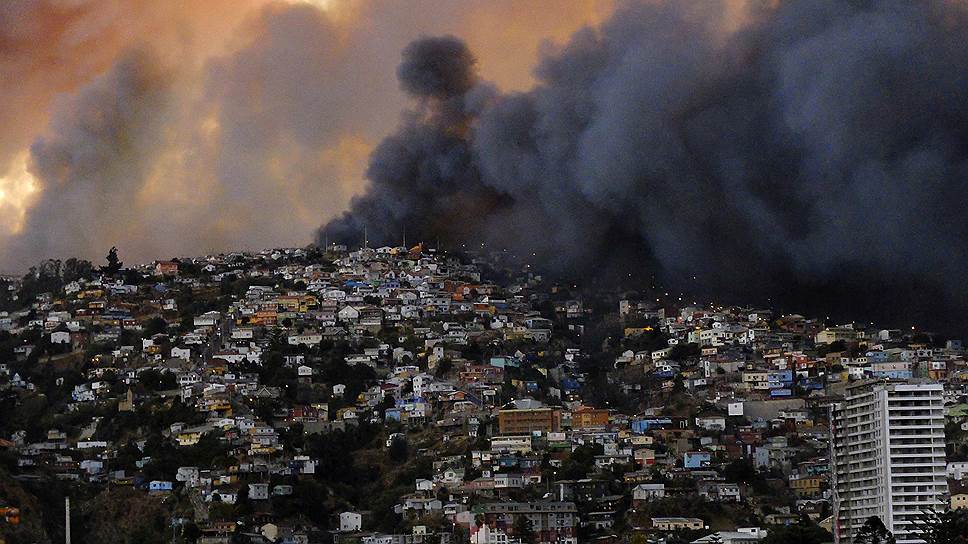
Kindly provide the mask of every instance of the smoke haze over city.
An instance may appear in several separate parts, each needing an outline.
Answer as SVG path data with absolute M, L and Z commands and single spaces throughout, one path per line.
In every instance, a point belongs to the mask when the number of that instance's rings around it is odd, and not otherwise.
M 369 3 L 323 2 L 172 3 L 29 2 L 1 7 L 0 72 L 7 119 L 0 138 L 2 266 L 17 271 L 44 257 L 99 257 L 113 244 L 135 259 L 223 249 L 304 244 L 315 239 L 359 243 L 364 225 L 374 243 L 427 240 L 453 247 L 484 243 L 528 256 L 544 270 L 590 279 L 604 269 L 650 278 L 699 295 L 773 302 L 848 316 L 863 313 L 901 324 L 951 325 L 968 305 L 968 293 L 959 278 L 966 264 L 965 176 L 968 165 L 968 7 L 960 2 L 597 2 L 568 3 L 551 15 L 536 2 Z

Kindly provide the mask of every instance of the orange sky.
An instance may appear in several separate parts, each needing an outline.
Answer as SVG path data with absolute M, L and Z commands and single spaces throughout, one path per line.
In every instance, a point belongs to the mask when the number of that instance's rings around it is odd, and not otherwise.
M 351 197 L 364 187 L 363 172 L 370 149 L 395 126 L 406 101 L 396 85 L 395 70 L 401 48 L 421 35 L 452 33 L 466 40 L 478 58 L 481 76 L 506 91 L 528 89 L 540 46 L 546 40 L 561 42 L 582 25 L 599 23 L 612 10 L 612 0 L 545 1 L 541 0 L 418 0 L 394 2 L 371 0 L 207 0 L 203 2 L 184 0 L 37 0 L 0 5 L 0 116 L 6 120 L 0 131 L 0 251 L 0 265 L 0 270 L 25 269 L 33 258 L 66 257 L 65 252 L 98 259 L 105 247 L 117 244 L 134 261 L 162 257 L 175 252 L 195 253 L 228 248 L 307 243 L 316 227 L 345 209 Z M 126 178 L 121 186 L 98 187 L 100 172 L 82 172 L 84 181 L 70 180 L 62 183 L 90 183 L 97 199 L 121 191 L 131 209 L 109 221 L 78 215 L 79 229 L 30 219 L 32 210 L 84 206 L 84 191 L 61 198 L 54 193 L 68 188 L 42 178 L 31 147 L 41 140 L 72 148 L 63 132 L 89 130 L 85 116 L 70 111 L 93 102 L 106 91 L 120 58 L 140 47 L 165 68 L 166 80 L 157 100 L 165 111 L 142 129 L 138 158 L 120 155 L 118 169 Z M 262 101 L 265 108 L 286 107 L 286 97 L 267 97 L 265 93 L 299 93 L 318 85 L 318 96 L 301 97 L 310 105 L 322 108 L 314 130 L 324 134 L 317 138 L 257 110 Z M 228 146 L 260 136 L 266 124 L 257 179 L 238 182 L 226 163 L 247 160 L 227 152 Z M 304 69 L 313 76 L 301 85 L 272 85 L 271 78 L 298 78 L 301 66 L 283 66 L 287 47 L 317 47 L 320 54 L 307 54 Z M 27 229 L 46 230 L 42 236 L 20 241 Z M 282 44 L 290 27 L 301 41 Z M 240 113 L 254 118 L 233 126 Z

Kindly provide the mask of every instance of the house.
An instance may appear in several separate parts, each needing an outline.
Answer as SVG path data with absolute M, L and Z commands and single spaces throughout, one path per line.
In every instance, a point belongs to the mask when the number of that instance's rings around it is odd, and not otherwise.
M 339 516 L 339 531 L 342 533 L 352 533 L 360 530 L 363 526 L 363 516 L 362 516 L 356 512 L 342 512 Z
M 706 416 L 704 417 L 697 417 L 695 421 L 697 427 L 710 431 L 724 431 L 726 428 L 726 418 L 721 416 Z
M 819 497 L 821 494 L 823 479 L 815 475 L 805 475 L 798 477 L 791 477 L 789 481 L 789 486 L 798 498 L 810 498 Z
M 767 535 L 767 531 L 754 526 L 753 528 L 739 528 L 735 531 L 720 531 L 703 537 L 693 541 L 691 544 L 756 544 Z
M 294 491 L 294 487 L 291 485 L 284 484 L 280 484 L 272 487 L 272 496 L 288 496 L 292 495 Z
M 269 497 L 269 485 L 266 483 L 250 483 L 248 486 L 248 498 L 251 500 L 267 500 Z
M 157 276 L 174 277 L 178 275 L 179 269 L 179 263 L 175 261 L 160 261 L 156 263 L 155 270 L 155 275 Z
M 968 492 L 962 492 L 960 493 L 953 493 L 950 498 L 950 509 L 955 510 L 968 509 Z
M 578 521 L 576 504 L 569 502 L 545 502 L 509 502 L 480 504 L 472 508 L 473 519 L 482 518 L 485 525 L 509 532 L 513 536 L 514 521 L 522 516 L 528 520 L 535 534 L 534 543 L 539 544 L 578 544 L 577 529 Z
M 665 483 L 642 483 L 634 486 L 632 496 L 634 505 L 640 505 L 643 503 L 658 499 L 665 497 Z
M 652 519 L 653 528 L 658 531 L 667 532 L 673 532 L 683 530 L 702 530 L 705 526 L 703 520 L 698 518 L 670 517 L 657 517 Z
M 507 544 L 511 541 L 507 533 L 500 529 L 490 527 L 486 524 L 479 526 L 475 524 L 470 524 L 471 529 L 470 544 Z
M 194 485 L 198 482 L 200 475 L 200 471 L 198 467 L 190 466 L 184 466 L 178 468 L 174 479 L 179 482 L 183 482 L 190 486 Z
M 148 489 L 152 492 L 169 492 L 173 490 L 173 485 L 171 481 L 164 481 L 154 480 L 149 483 Z
M 186 347 L 172 347 L 170 354 L 172 358 L 188 360 L 192 359 L 191 358 L 191 349 Z
M 360 318 L 360 311 L 352 306 L 346 306 L 337 312 L 337 318 L 342 322 L 357 322 Z
M 655 450 L 648 448 L 636 448 L 633 452 L 633 460 L 636 465 L 641 466 L 655 465 L 656 457 Z
M 738 484 L 732 483 L 707 480 L 700 482 L 697 487 L 699 496 L 709 501 L 720 502 L 741 502 L 740 490 Z
M 215 327 L 221 320 L 222 316 L 220 312 L 216 311 L 210 311 L 193 318 L 193 324 L 196 328 L 201 327 Z
M 214 489 L 213 491 L 205 496 L 205 502 L 219 502 L 229 504 L 236 504 L 239 495 L 235 492 L 227 489 Z
M 690 451 L 683 454 L 683 466 L 688 469 L 702 468 L 709 467 L 711 460 L 711 456 L 709 452 L 699 451 Z

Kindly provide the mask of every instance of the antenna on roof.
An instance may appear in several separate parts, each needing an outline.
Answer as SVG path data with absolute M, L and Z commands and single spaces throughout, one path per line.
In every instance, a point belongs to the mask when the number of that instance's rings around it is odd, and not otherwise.
M 402 236 L 403 247 L 406 248 L 407 247 L 406 238 L 406 228 L 404 224 L 403 229 L 403 238 Z
M 364 248 L 368 248 L 368 242 L 367 227 L 364 223 L 364 235 L 363 244 Z

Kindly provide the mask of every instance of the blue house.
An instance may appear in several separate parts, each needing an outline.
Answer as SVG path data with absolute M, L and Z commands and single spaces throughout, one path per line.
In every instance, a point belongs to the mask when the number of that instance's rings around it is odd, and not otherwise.
M 650 430 L 670 428 L 674 427 L 674 423 L 672 419 L 667 417 L 661 417 L 657 418 L 645 418 L 633 419 L 631 423 L 631 428 L 634 433 L 644 433 Z
M 500 356 L 496 357 L 491 357 L 489 361 L 490 366 L 501 368 L 514 367 L 520 367 L 520 362 L 516 358 L 505 356 Z
M 708 467 L 711 461 L 711 456 L 709 452 L 695 451 L 693 452 L 686 452 L 683 459 L 685 468 L 694 469 Z
M 154 480 L 149 483 L 149 491 L 157 491 L 161 492 L 168 491 L 172 491 L 173 485 L 171 481 L 162 481 Z
M 875 371 L 871 372 L 872 376 L 877 378 L 898 379 L 909 379 L 913 377 L 913 372 L 910 370 L 887 370 L 883 371 Z
M 564 391 L 568 393 L 580 391 L 580 385 L 575 379 L 571 378 L 563 378 L 561 381 L 561 386 Z
M 789 387 L 793 382 L 793 371 L 789 369 L 777 370 L 769 372 L 768 377 L 768 384 L 771 389 L 778 388 Z
M 864 353 L 870 363 L 882 362 L 886 362 L 888 359 L 888 353 L 880 350 L 870 351 Z
M 823 390 L 824 386 L 821 382 L 815 379 L 808 379 L 802 380 L 799 383 L 802 388 L 807 391 L 818 390 Z

